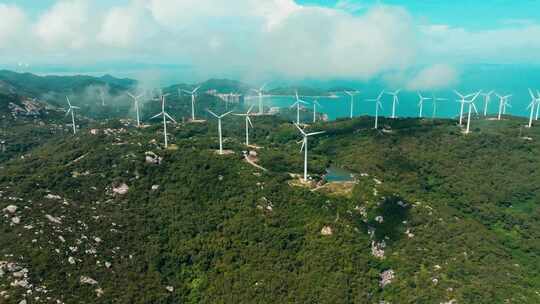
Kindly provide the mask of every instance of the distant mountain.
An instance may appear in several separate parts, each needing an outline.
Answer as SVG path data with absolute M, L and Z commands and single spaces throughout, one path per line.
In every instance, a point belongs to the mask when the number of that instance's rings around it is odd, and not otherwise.
M 170 86 L 164 89 L 164 91 L 177 93 L 175 92 L 179 89 L 192 90 L 196 87 L 200 86 L 199 92 L 205 92 L 211 90 L 216 90 L 217 93 L 237 93 L 246 94 L 253 87 L 249 85 L 236 80 L 224 79 L 210 79 L 206 81 L 198 84 L 191 85 L 182 83 Z
M 0 70 L 0 88 L 5 93 L 13 93 L 13 90 L 17 90 L 18 94 L 23 95 L 27 95 L 36 97 L 49 92 L 81 92 L 90 86 L 108 86 L 112 92 L 128 89 L 136 84 L 136 80 L 126 79 L 119 79 L 109 75 L 98 78 L 84 75 L 66 76 L 40 76 L 29 73 L 18 73 L 7 70 Z

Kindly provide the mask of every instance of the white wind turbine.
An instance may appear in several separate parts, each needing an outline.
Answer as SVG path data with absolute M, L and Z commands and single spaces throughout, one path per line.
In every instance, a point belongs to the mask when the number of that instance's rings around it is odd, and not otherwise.
M 506 107 L 509 106 L 508 99 L 513 95 L 500 96 L 502 95 L 497 94 L 496 95 L 499 99 L 499 105 L 498 120 L 501 120 L 501 116 L 506 113 Z
M 487 93 L 481 93 L 481 94 L 484 98 L 484 110 L 483 115 L 487 117 L 488 107 L 491 100 L 491 95 L 494 94 L 494 91 L 491 91 Z
M 313 123 L 317 122 L 316 121 L 317 113 L 317 106 L 322 107 L 319 102 L 315 99 L 314 99 L 312 103 L 313 103 Z
M 70 114 L 71 112 L 72 124 L 73 130 L 73 134 L 76 134 L 76 128 L 74 116 L 74 110 L 76 109 L 80 109 L 80 107 L 74 106 L 70 103 L 70 100 L 68 96 L 66 96 L 67 102 L 69 106 L 67 113 L 66 111 L 66 116 Z
M 420 92 L 418 92 L 419 100 L 418 107 L 419 105 L 419 117 L 422 118 L 423 116 L 423 107 L 424 101 L 433 99 L 431 98 L 423 97 Z
M 251 112 L 254 106 L 252 105 L 245 114 L 233 114 L 237 116 L 241 116 L 245 117 L 245 142 L 246 146 L 249 146 L 249 131 L 250 125 L 252 129 L 254 127 L 250 118 L 251 114 Z
M 293 105 L 289 106 L 292 108 L 296 106 L 297 111 L 297 115 L 296 124 L 300 124 L 300 110 L 301 104 L 306 104 L 308 103 L 300 99 L 297 90 L 295 93 L 296 97 L 296 101 Z
M 195 121 L 195 96 L 197 92 L 200 88 L 200 87 L 201 86 L 197 87 L 193 90 L 192 91 L 184 90 L 185 89 L 181 90 L 186 93 L 191 95 L 192 111 L 191 110 L 192 116 L 192 121 Z
M 399 105 L 399 101 L 398 94 L 400 93 L 401 89 L 398 90 L 394 92 L 386 92 L 387 95 L 389 95 L 393 96 L 392 110 L 392 114 L 391 118 L 395 119 L 396 117 L 396 108 L 398 103 Z
M 527 127 L 530 128 L 532 127 L 533 117 L 534 119 L 535 105 L 537 108 L 540 107 L 540 104 L 537 104 L 540 102 L 540 98 L 534 95 L 533 91 L 530 88 L 529 91 L 531 98 L 531 102 L 528 106 L 527 109 L 530 109 L 530 113 L 529 122 Z
M 350 118 L 352 119 L 354 115 L 354 96 L 360 93 L 361 92 L 355 91 L 344 91 L 346 94 L 350 96 Z
M 231 111 L 227 112 L 221 115 L 218 115 L 208 109 L 206 110 L 212 115 L 218 119 L 218 125 L 219 143 L 219 154 L 221 155 L 223 154 L 223 150 L 222 131 L 222 118 L 223 118 L 233 112 Z
M 475 94 L 464 95 L 459 92 L 456 90 L 453 92 L 461 98 L 458 102 L 461 104 L 460 107 L 459 122 L 459 126 L 462 126 L 463 124 L 463 118 L 464 106 L 467 101 L 466 99 L 474 95 Z
M 167 119 L 171 120 L 172 122 L 176 123 L 176 122 L 165 110 L 166 97 L 170 94 L 164 94 L 166 95 L 161 95 L 159 99 L 161 102 L 161 112 L 150 118 L 153 119 L 162 116 L 163 118 L 164 139 L 165 144 L 165 148 L 168 148 L 167 126 Z
M 535 120 L 538 120 L 539 119 L 540 111 L 540 91 L 536 90 L 538 98 L 537 100 L 537 104 Z
M 267 83 L 266 83 L 258 89 L 250 89 L 258 95 L 259 101 L 259 113 L 261 116 L 264 112 L 263 101 L 263 94 L 264 90 L 267 85 Z
M 303 137 L 302 142 L 302 146 L 300 151 L 304 150 L 304 181 L 307 181 L 307 169 L 308 149 L 308 137 L 316 135 L 325 133 L 324 131 L 318 132 L 307 133 L 297 124 L 295 124 L 296 128 L 300 131 Z
M 367 101 L 375 102 L 375 122 L 374 129 L 378 129 L 378 122 L 379 114 L 379 110 L 383 108 L 382 106 L 381 99 L 385 93 L 386 92 L 382 91 L 381 92 L 377 98 L 375 99 L 366 99 L 366 101 Z
M 104 92 L 102 88 L 99 88 L 100 96 L 102 102 L 102 106 L 105 106 L 105 103 Z
M 134 95 L 129 92 L 126 93 L 133 99 L 136 111 L 137 125 L 137 127 L 140 127 L 140 120 L 139 103 L 139 99 L 143 97 L 144 95 L 144 93 L 137 96 Z
M 435 95 L 433 95 L 433 108 L 432 117 L 433 119 L 436 118 L 437 102 L 440 101 L 445 101 L 449 100 L 447 98 L 443 98 L 435 97 Z
M 474 102 L 479 95 L 480 95 L 481 91 L 478 91 L 471 100 L 465 101 L 465 102 L 469 104 L 468 115 L 467 127 L 466 128 L 465 134 L 469 134 L 470 132 L 471 115 L 473 110 L 478 114 L 478 112 Z

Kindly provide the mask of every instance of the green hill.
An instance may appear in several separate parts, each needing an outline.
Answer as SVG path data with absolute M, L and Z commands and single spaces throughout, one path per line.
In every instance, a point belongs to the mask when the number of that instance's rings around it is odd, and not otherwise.
M 57 137 L 20 158 L 4 162 L 0 177 L 0 209 L 6 208 L 0 221 L 0 270 L 0 288 L 9 303 L 19 303 L 30 289 L 33 297 L 68 303 L 191 303 L 212 302 L 260 303 L 293 302 L 342 303 L 442 303 L 454 300 L 458 303 L 534 303 L 538 298 L 539 240 L 537 169 L 539 132 L 536 128 L 524 134 L 532 140 L 520 138 L 515 128 L 523 121 L 479 122 L 474 134 L 464 137 L 452 121 L 384 120 L 394 133 L 381 133 L 371 130 L 371 118 L 339 121 L 313 127 L 328 133 L 310 141 L 310 172 L 322 173 L 330 162 L 355 172 L 357 181 L 351 195 L 339 195 L 292 185 L 288 172 L 300 173 L 302 164 L 297 131 L 278 117 L 256 117 L 252 141 L 266 148 L 259 150 L 260 164 L 270 170 L 265 173 L 242 161 L 243 119 L 233 117 L 224 121 L 225 148 L 236 152 L 227 156 L 217 156 L 216 122 L 169 126 L 174 149 L 163 150 L 160 124 L 140 130 L 118 124 L 93 125 L 95 135 L 86 130 L 75 136 Z M 12 214 L 7 206 L 17 206 Z

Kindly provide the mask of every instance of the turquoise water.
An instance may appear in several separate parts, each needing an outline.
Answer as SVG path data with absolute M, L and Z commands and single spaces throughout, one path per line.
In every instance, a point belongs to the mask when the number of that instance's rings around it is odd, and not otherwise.
M 459 115 L 460 105 L 457 101 L 458 97 L 453 92 L 454 88 L 467 94 L 481 90 L 485 92 L 494 90 L 501 95 L 513 94 L 510 100 L 511 108 L 507 108 L 507 114 L 517 116 L 528 117 L 529 113 L 527 107 L 531 100 L 527 88 L 540 89 L 540 65 L 492 65 L 487 64 L 459 67 L 460 75 L 458 81 L 447 89 L 433 92 L 421 92 L 426 97 L 431 97 L 434 92 L 437 97 L 449 99 L 437 103 L 437 118 L 453 118 Z M 368 115 L 375 116 L 375 104 L 364 99 L 373 99 L 377 97 L 381 90 L 395 90 L 396 88 L 388 87 L 382 79 L 376 79 L 368 82 L 338 81 L 331 83 L 304 83 L 308 86 L 323 88 L 331 88 L 335 86 L 343 86 L 360 90 L 360 95 L 356 96 L 354 107 L 354 116 Z M 319 103 L 323 106 L 320 110 L 329 116 L 331 120 L 338 118 L 349 117 L 349 96 L 341 96 L 337 99 L 327 98 L 318 98 Z M 399 94 L 400 102 L 397 109 L 398 117 L 418 117 L 418 103 L 419 99 L 416 91 L 405 91 Z M 266 106 L 288 107 L 294 103 L 294 97 L 267 97 L 265 101 Z M 392 96 L 385 95 L 382 101 L 383 105 L 382 116 L 390 116 L 392 107 Z M 489 113 L 493 115 L 497 114 L 499 99 L 493 94 L 489 108 Z M 430 100 L 424 103 L 424 117 L 431 117 L 433 112 L 433 104 Z M 483 97 L 479 96 L 475 103 L 479 112 L 483 115 L 484 101 Z M 310 101 L 314 98 L 302 97 L 305 101 Z
M 337 98 L 329 98 L 323 97 L 316 99 L 323 107 L 317 107 L 317 113 L 326 113 L 331 121 L 340 118 L 345 118 L 350 116 L 350 97 L 340 96 Z M 436 107 L 436 118 L 454 118 L 459 116 L 460 108 L 460 103 L 457 102 L 457 95 L 450 93 L 440 93 L 437 97 L 449 99 L 446 101 L 438 101 Z M 396 112 L 398 117 L 418 117 L 419 113 L 418 100 L 417 92 L 404 92 L 399 95 L 400 99 Z M 375 103 L 364 100 L 376 98 L 376 94 L 369 95 L 361 94 L 355 97 L 354 108 L 354 116 L 368 115 L 375 116 Z M 525 90 L 525 94 L 514 94 L 514 98 L 509 100 L 512 107 L 507 108 L 507 114 L 517 116 L 529 117 L 526 108 L 529 102 L 528 94 Z M 295 97 L 265 97 L 264 100 L 265 107 L 273 107 L 286 108 L 291 106 L 295 101 Z M 386 95 L 382 99 L 383 108 L 378 115 L 390 117 L 392 110 L 392 96 Z M 498 113 L 498 105 L 499 101 L 497 97 L 493 96 L 488 107 L 488 114 L 495 115 Z M 425 100 L 423 108 L 423 117 L 433 117 L 433 102 Z M 479 97 L 475 103 L 479 113 L 483 115 L 484 103 L 483 98 Z M 246 101 L 249 105 L 258 103 L 258 99 L 250 99 Z M 315 98 L 307 97 L 301 97 L 306 101 L 310 102 Z M 313 105 L 308 105 L 307 108 L 313 110 Z M 431 95 L 423 95 L 426 97 L 431 97 Z
M 325 176 L 325 180 L 329 182 L 341 182 L 354 181 L 354 179 L 351 172 L 347 170 L 333 166 L 331 166 L 327 169 L 327 173 Z

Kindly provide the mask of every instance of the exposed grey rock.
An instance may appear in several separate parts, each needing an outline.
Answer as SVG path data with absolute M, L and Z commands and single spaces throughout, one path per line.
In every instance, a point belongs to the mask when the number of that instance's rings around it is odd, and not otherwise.
M 12 214 L 16 212 L 18 208 L 18 207 L 14 205 L 10 205 L 3 209 L 3 212 L 6 212 Z
M 384 287 L 392 282 L 395 277 L 395 272 L 391 269 L 384 271 L 380 274 L 380 286 L 384 288 Z
M 333 230 L 332 229 L 330 226 L 324 226 L 321 231 L 321 234 L 327 236 L 331 235 L 333 234 Z
M 80 283 L 82 284 L 95 285 L 99 283 L 95 280 L 89 277 L 85 276 L 81 276 L 80 279 Z

